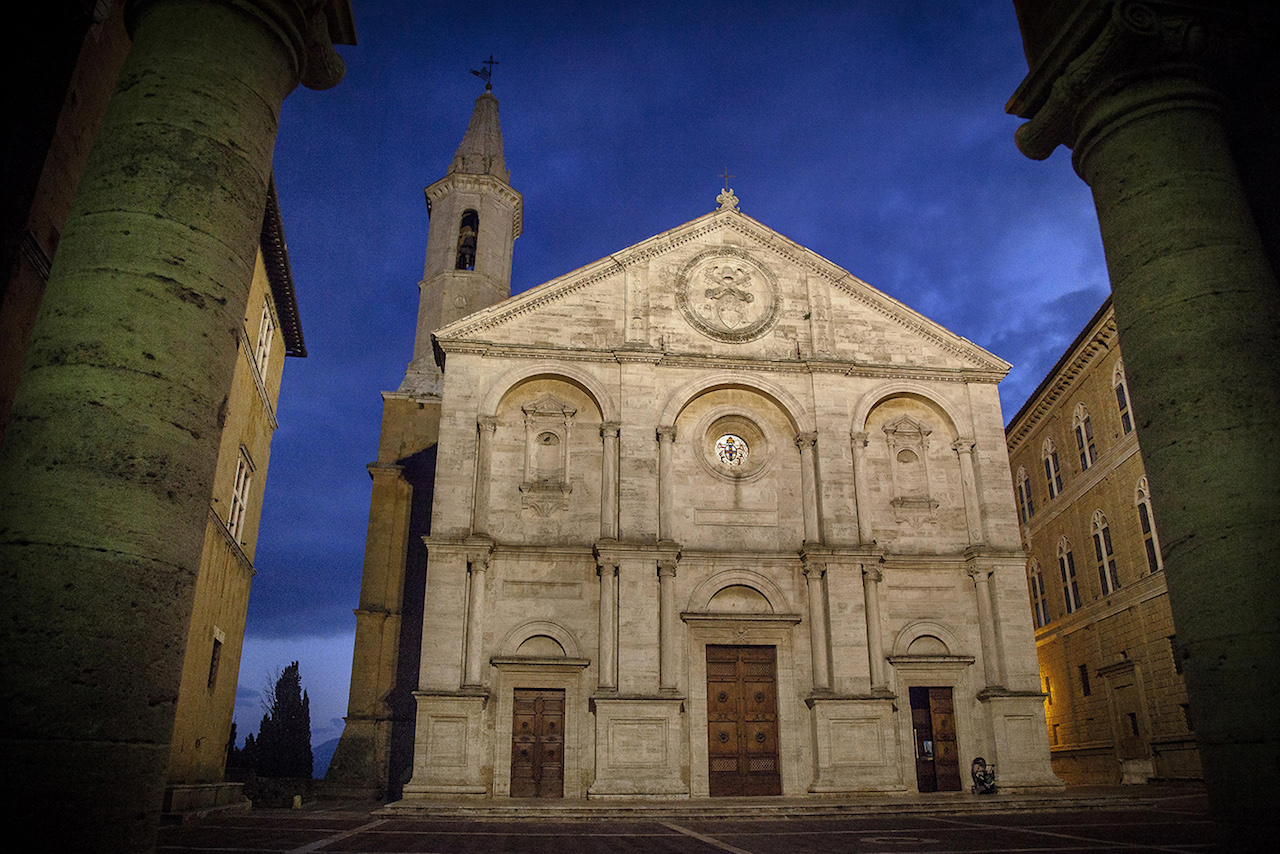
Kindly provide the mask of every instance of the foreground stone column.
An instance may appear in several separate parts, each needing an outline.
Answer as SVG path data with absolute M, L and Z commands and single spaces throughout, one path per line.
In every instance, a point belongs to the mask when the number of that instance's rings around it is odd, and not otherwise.
M 1165 572 L 1203 768 L 1215 817 L 1225 831 L 1224 850 L 1252 850 L 1255 839 L 1273 836 L 1278 826 L 1273 795 L 1280 787 L 1280 667 L 1280 600 L 1273 594 L 1280 501 L 1280 461 L 1273 438 L 1280 419 L 1280 291 L 1276 278 L 1277 258 L 1264 247 L 1236 158 L 1250 140 L 1229 138 L 1226 105 L 1238 115 L 1277 111 L 1276 99 L 1237 98 L 1239 88 L 1265 74 L 1275 84 L 1275 23 L 1247 13 L 1249 4 L 1194 7 L 1157 3 L 1090 4 L 1070 22 L 1026 16 L 1021 22 L 1032 71 L 1011 101 L 1009 110 L 1031 120 L 1018 131 L 1018 146 L 1030 157 L 1044 158 L 1060 143 L 1074 148 L 1073 163 L 1093 192 L 1111 279 L 1116 318 L 1155 515 L 1160 520 Z
M 853 456 L 855 501 L 860 543 L 866 545 L 873 544 L 873 535 L 869 505 L 869 490 L 865 468 L 865 454 L 869 439 L 865 432 L 853 432 L 850 437 Z
M 978 615 L 985 682 L 986 688 L 1003 687 L 1003 672 L 1000 649 L 997 642 L 996 629 L 993 616 L 990 582 L 991 570 L 983 568 L 975 568 L 967 571 L 975 585 L 975 597 Z
M 48 850 L 147 851 L 154 845 L 184 648 L 221 430 L 220 416 L 229 389 L 265 203 L 280 103 L 300 80 L 323 87 L 339 81 L 342 67 L 329 43 L 323 5 L 295 0 L 136 0 L 126 10 L 133 44 L 77 191 L 48 282 L 0 456 L 0 682 L 6 719 L 0 775 L 15 839 L 31 824 Z
M 983 521 L 974 472 L 973 458 L 974 440 L 962 437 L 956 440 L 952 446 L 959 458 L 966 519 L 970 545 L 975 545 L 984 542 Z

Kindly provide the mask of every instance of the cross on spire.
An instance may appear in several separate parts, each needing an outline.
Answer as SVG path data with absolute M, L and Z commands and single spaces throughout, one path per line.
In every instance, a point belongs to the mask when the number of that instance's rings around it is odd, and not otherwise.
M 482 70 L 478 70 L 472 69 L 470 73 L 484 80 L 486 85 L 486 91 L 492 91 L 491 79 L 492 73 L 492 66 L 500 63 L 494 59 L 492 53 L 489 58 L 481 63 L 486 67 Z
M 724 178 L 724 189 L 727 191 L 729 188 L 728 183 L 728 179 L 737 176 L 727 172 L 727 166 L 725 172 L 718 176 Z

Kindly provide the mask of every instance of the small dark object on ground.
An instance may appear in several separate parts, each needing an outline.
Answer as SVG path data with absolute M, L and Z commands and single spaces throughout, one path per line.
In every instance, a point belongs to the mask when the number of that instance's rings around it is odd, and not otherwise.
M 993 794 L 997 791 L 995 780 L 995 770 L 994 765 L 988 765 L 983 757 L 976 757 L 971 766 L 971 773 L 973 781 L 971 792 L 978 795 Z

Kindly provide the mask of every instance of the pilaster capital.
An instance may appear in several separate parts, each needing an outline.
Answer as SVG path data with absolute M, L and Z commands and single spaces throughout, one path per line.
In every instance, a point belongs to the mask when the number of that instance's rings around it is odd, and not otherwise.
M 797 434 L 794 441 L 797 447 L 803 452 L 806 448 L 810 449 L 814 447 L 816 443 L 818 435 L 815 431 Z
M 856 454 L 867 447 L 869 440 L 867 432 L 850 432 L 851 445 Z
M 952 444 L 952 448 L 962 455 L 969 454 L 973 452 L 976 442 L 974 439 L 966 437 L 959 437 Z
M 814 581 L 821 579 L 826 574 L 826 564 L 820 561 L 809 559 L 805 559 L 803 567 L 803 572 L 807 579 Z
M 656 429 L 656 438 L 659 443 L 674 443 L 676 436 L 676 428 L 674 424 L 669 426 L 661 426 Z
M 1247 73 L 1251 64 L 1272 59 L 1265 45 L 1276 35 L 1277 23 L 1249 8 L 1250 4 L 1191 4 L 1169 0 L 1091 0 L 1078 6 L 1066 4 L 1055 35 L 1046 38 L 1047 33 L 1022 31 L 1032 69 L 1009 101 L 1006 111 L 1030 120 L 1014 133 L 1018 148 L 1031 159 L 1045 160 L 1060 143 L 1077 150 L 1080 140 L 1121 115 L 1151 108 L 1150 96 L 1120 111 L 1098 108 L 1099 102 L 1109 101 L 1135 81 L 1164 77 L 1174 85 L 1162 94 L 1176 98 L 1178 88 L 1189 83 L 1209 89 L 1225 78 Z M 1050 32 L 1042 20 L 1037 26 Z
M 494 433 L 498 424 L 498 420 L 496 416 L 478 416 L 477 421 L 478 429 L 482 432 Z
M 660 558 L 657 562 L 657 573 L 660 578 L 674 578 L 677 574 L 677 564 L 678 562 L 676 558 Z
M 881 567 L 877 565 L 863 564 L 862 569 L 863 579 L 877 585 L 883 580 L 883 571 Z
M 601 437 L 605 439 L 613 438 L 616 439 L 620 436 L 620 422 L 603 422 L 600 429 Z
M 984 584 L 988 582 L 993 570 L 989 567 L 975 567 L 965 570 L 970 578 L 974 580 L 975 584 Z

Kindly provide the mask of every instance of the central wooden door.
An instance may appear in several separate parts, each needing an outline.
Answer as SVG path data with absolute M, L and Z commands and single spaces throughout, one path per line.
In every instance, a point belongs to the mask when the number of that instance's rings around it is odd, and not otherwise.
M 714 797 L 742 795 L 781 795 L 778 741 L 776 650 L 773 646 L 707 646 L 708 748 L 710 795 Z
M 951 687 L 911 687 L 909 691 L 915 746 L 917 781 L 919 792 L 961 791 L 958 758 L 958 749 Z
M 515 689 L 511 773 L 511 797 L 562 798 L 563 792 L 565 690 Z

